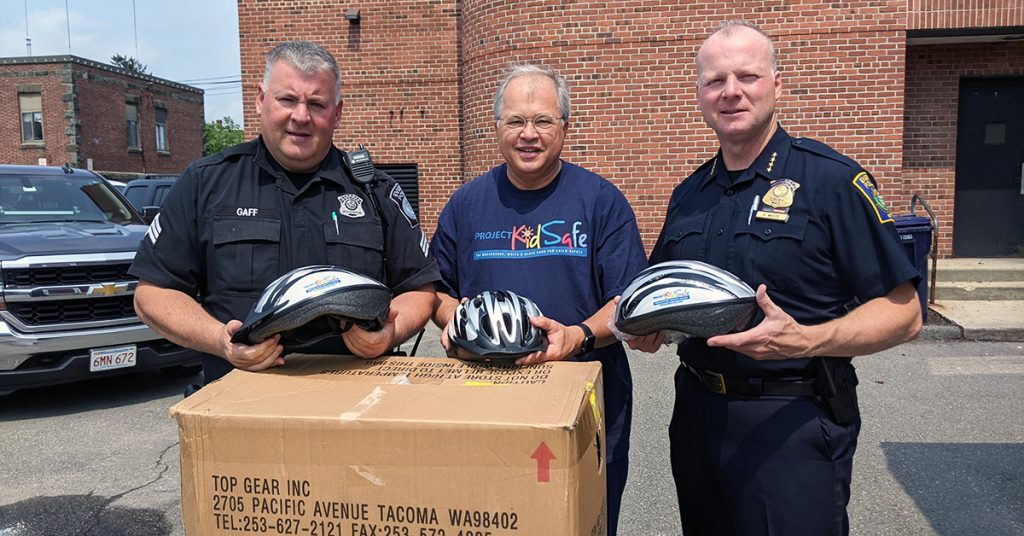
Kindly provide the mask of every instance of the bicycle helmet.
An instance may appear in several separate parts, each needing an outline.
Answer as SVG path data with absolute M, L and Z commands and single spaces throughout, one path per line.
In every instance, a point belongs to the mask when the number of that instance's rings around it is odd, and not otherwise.
M 633 335 L 645 335 L 660 331 L 678 332 L 686 335 L 705 338 L 742 329 L 754 315 L 757 306 L 754 289 L 728 271 L 700 261 L 684 260 L 659 263 L 640 272 L 625 289 L 616 308 L 615 324 L 620 331 Z
M 232 342 L 251 345 L 259 343 L 277 333 L 282 333 L 282 343 L 289 347 L 307 345 L 340 332 L 339 320 L 347 320 L 369 331 L 379 330 L 383 326 L 393 294 L 386 286 L 368 277 L 336 266 L 326 265 L 312 265 L 289 271 L 267 286 L 240 328 L 232 337 Z
M 547 341 L 543 331 L 532 325 L 529 318 L 543 315 L 535 303 L 510 291 L 486 291 L 460 304 L 456 309 L 448 328 L 448 338 L 455 347 L 457 357 L 467 360 L 491 360 L 514 359 L 545 348 Z

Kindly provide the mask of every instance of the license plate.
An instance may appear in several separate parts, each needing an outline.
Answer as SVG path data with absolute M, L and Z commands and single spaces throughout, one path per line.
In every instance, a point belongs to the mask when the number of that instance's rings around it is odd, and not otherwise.
M 97 372 L 136 366 L 137 345 L 126 345 L 117 347 L 97 349 L 90 350 L 90 372 Z

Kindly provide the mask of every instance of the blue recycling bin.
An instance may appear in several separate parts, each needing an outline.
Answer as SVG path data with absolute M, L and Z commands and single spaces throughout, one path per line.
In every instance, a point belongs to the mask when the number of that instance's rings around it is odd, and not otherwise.
M 933 228 L 929 218 L 910 215 L 911 216 L 894 216 L 894 220 L 897 236 L 913 266 L 917 269 L 920 279 L 917 286 L 917 291 L 921 307 L 923 321 L 927 319 L 928 307 L 928 256 L 931 248 Z

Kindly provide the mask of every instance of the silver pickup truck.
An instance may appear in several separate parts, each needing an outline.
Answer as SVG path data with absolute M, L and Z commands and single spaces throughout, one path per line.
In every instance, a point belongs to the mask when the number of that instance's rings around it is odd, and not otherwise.
M 172 375 L 191 375 L 199 372 L 199 355 L 163 339 L 137 318 L 132 302 L 138 280 L 127 273 L 137 247 L 148 229 L 144 220 L 103 177 L 86 170 L 56 167 L 0 165 L 0 358 L 0 395 L 22 389 L 153 368 Z

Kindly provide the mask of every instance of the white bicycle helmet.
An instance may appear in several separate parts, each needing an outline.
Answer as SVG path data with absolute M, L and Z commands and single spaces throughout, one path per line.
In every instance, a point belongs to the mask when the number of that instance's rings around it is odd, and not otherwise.
M 645 335 L 660 331 L 678 332 L 685 335 L 706 338 L 743 329 L 753 316 L 757 306 L 754 290 L 739 278 L 725 270 L 700 261 L 684 260 L 659 263 L 640 272 L 625 289 L 616 308 L 615 324 L 620 331 L 633 335 Z
M 533 301 L 509 291 L 486 291 L 462 303 L 456 308 L 453 319 L 448 326 L 448 339 L 455 345 L 457 356 L 462 359 L 478 360 L 514 359 L 545 348 L 547 341 L 543 331 L 532 325 L 529 318 L 543 315 Z
M 286 345 L 307 345 L 329 336 L 340 333 L 339 320 L 347 320 L 369 331 L 379 330 L 383 326 L 393 294 L 386 286 L 370 278 L 337 266 L 325 265 L 313 265 L 292 270 L 268 285 L 248 315 L 240 329 L 232 336 L 232 343 L 257 344 L 277 333 L 282 333 L 282 342 Z

